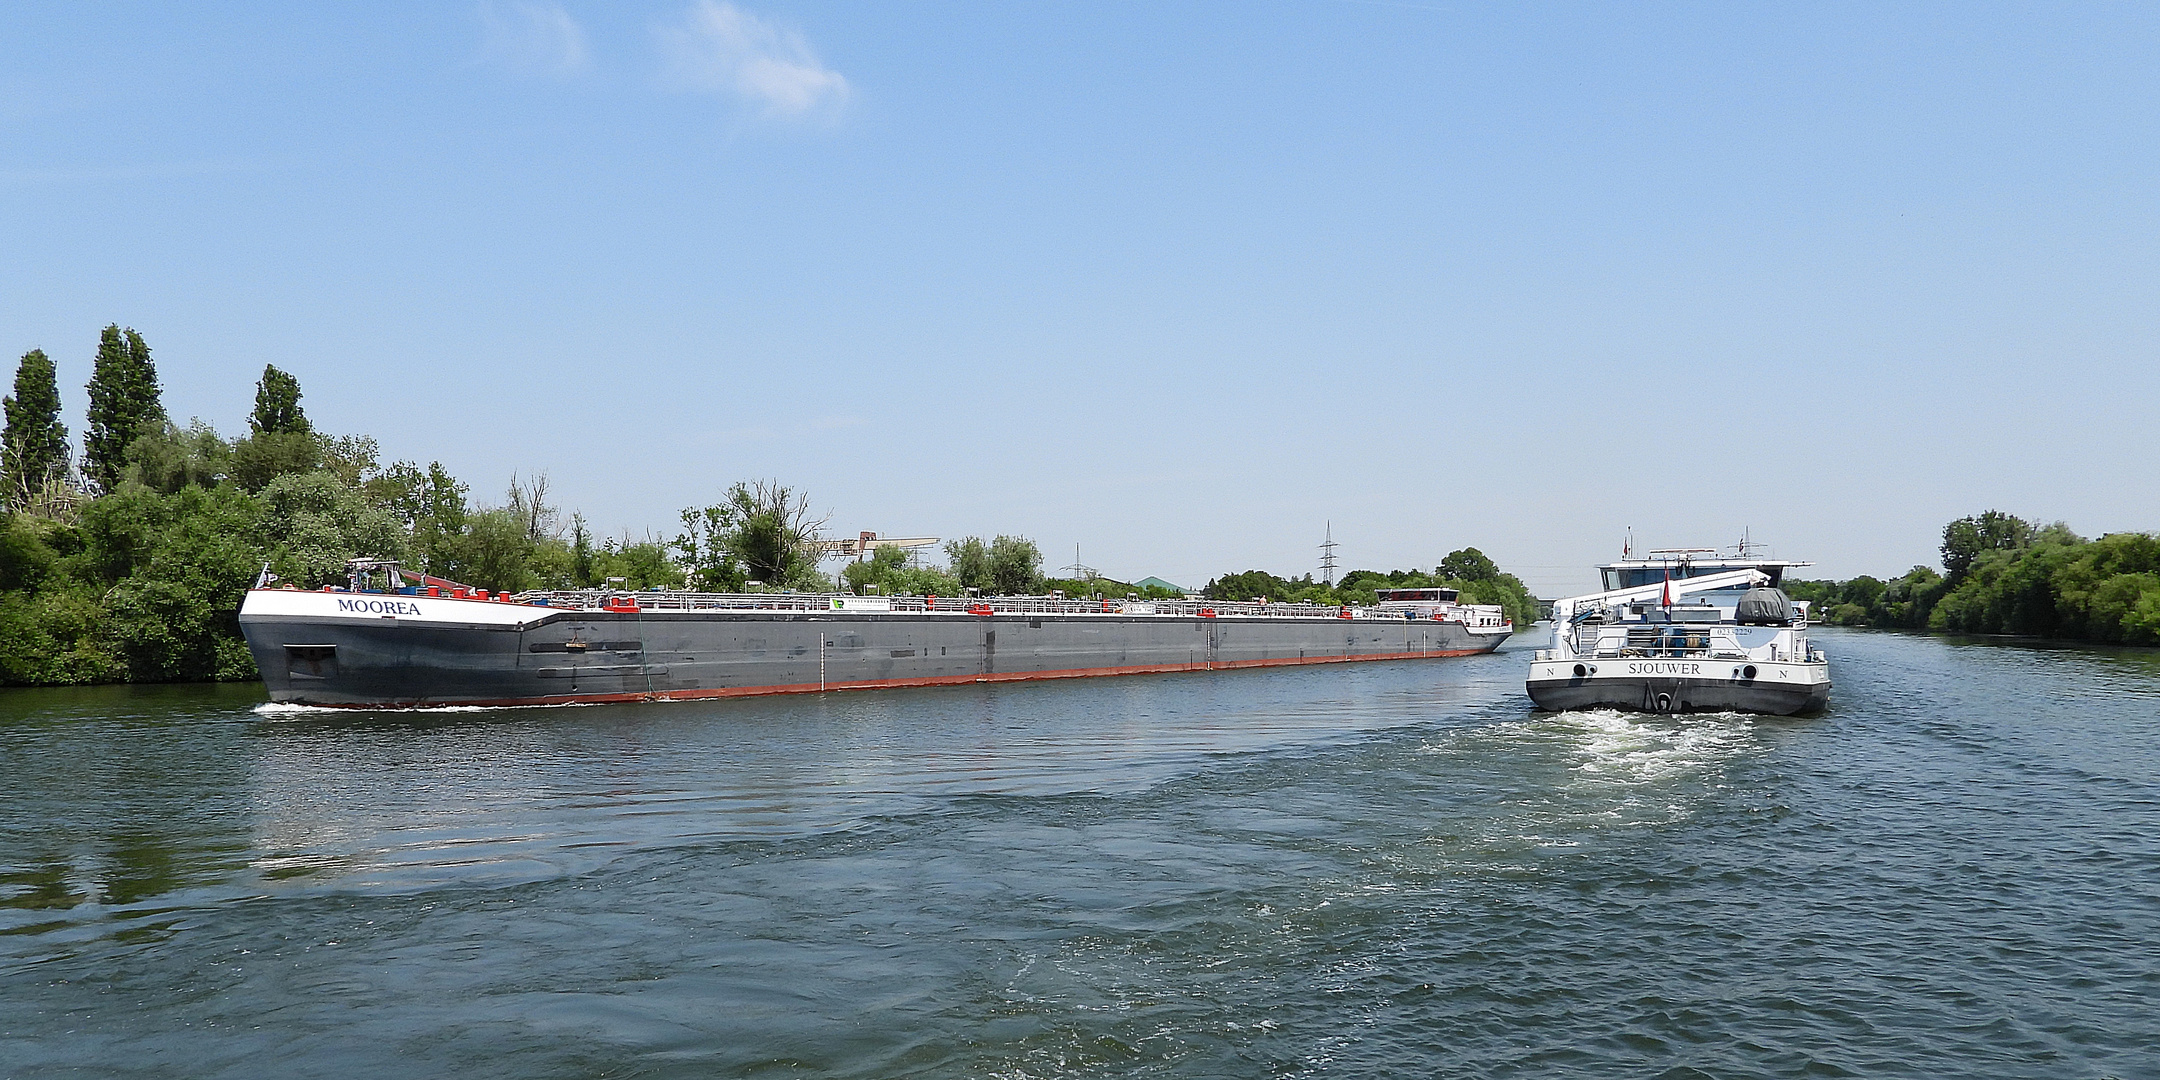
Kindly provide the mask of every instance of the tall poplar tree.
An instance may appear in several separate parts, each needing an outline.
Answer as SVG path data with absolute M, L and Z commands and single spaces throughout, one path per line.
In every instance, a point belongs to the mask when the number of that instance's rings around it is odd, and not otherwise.
M 258 383 L 254 409 L 248 421 L 254 433 L 309 433 L 312 429 L 299 403 L 302 395 L 296 377 L 273 366 L 267 365 Z
M 4 398 L 5 429 L 0 438 L 0 500 L 12 507 L 20 506 L 48 480 L 65 476 L 69 452 L 67 428 L 60 422 L 61 406 L 54 365 L 42 350 L 33 349 L 22 357 L 14 380 L 14 395 Z
M 84 457 L 85 472 L 107 493 L 115 489 L 124 470 L 124 454 L 128 444 L 141 434 L 145 424 L 165 419 L 157 377 L 147 344 L 133 328 L 123 330 L 114 324 L 103 330 L 91 380 L 88 386 L 89 404 Z

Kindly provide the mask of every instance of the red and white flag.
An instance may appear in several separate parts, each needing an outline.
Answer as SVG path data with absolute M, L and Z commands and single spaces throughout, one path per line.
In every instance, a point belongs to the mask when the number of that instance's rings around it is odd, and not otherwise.
M 1665 575 L 1661 602 L 1661 606 L 1668 608 L 1672 605 L 1673 601 L 1669 570 Z

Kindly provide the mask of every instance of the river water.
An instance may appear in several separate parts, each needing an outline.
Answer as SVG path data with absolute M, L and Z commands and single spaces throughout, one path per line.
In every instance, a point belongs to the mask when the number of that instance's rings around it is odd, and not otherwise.
M 0 693 L 0 1077 L 574 1077 L 1579 1076 L 2160 1077 L 2160 655 L 1819 630 L 1837 681 L 1832 712 L 1812 719 L 1532 713 L 1519 650 L 1467 659 L 654 705 L 366 715 L 268 710 L 254 687 L 161 687 Z

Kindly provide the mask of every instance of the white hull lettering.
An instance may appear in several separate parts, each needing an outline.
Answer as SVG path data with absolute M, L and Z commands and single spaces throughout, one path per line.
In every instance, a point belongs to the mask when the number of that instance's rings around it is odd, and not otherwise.
M 1693 675 L 1698 676 L 1702 674 L 1702 665 L 1698 663 L 1654 662 L 1630 662 L 1627 666 L 1628 675 Z

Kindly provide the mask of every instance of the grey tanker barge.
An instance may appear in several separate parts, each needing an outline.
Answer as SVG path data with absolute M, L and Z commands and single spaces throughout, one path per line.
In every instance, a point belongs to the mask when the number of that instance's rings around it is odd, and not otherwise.
M 783 594 L 540 592 L 496 596 L 440 584 L 417 587 L 308 591 L 257 587 L 243 601 L 239 620 L 273 702 L 326 706 L 400 708 L 458 705 L 488 706 L 662 700 L 1473 655 L 1493 651 L 1514 631 L 1499 606 L 1459 605 L 1449 590 L 1402 590 L 1370 608 L 1202 601 L 1073 600 L 1038 597 L 961 598 Z

